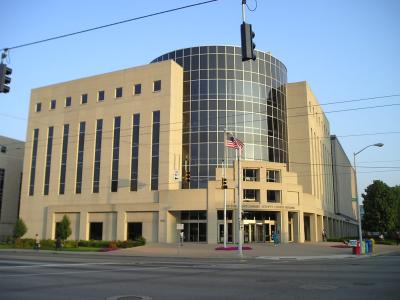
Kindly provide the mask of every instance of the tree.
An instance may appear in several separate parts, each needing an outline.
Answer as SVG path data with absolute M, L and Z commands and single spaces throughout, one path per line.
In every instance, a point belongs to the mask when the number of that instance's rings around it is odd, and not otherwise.
M 376 180 L 365 189 L 366 194 L 362 194 L 364 207 L 363 228 L 368 231 L 380 232 L 381 233 L 394 231 L 396 228 L 397 211 L 398 207 L 396 202 L 394 190 L 383 182 L 378 180 Z
M 23 220 L 19 218 L 16 223 L 14 227 L 14 232 L 13 230 L 14 238 L 18 239 L 22 237 L 27 231 L 27 228 Z
M 397 230 L 400 230 L 400 187 L 399 185 L 392 187 L 393 191 L 395 200 L 397 206 L 396 215 L 397 226 L 396 227 Z
M 61 221 L 62 222 L 57 223 L 56 228 L 56 237 L 62 239 L 60 240 L 65 240 L 71 235 L 72 231 L 70 227 L 70 222 L 69 218 L 65 215 L 64 215 Z

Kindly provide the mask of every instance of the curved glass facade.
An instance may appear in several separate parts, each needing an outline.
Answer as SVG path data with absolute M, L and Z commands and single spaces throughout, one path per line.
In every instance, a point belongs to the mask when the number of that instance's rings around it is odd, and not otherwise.
M 241 57 L 241 48 L 232 46 L 201 46 L 176 50 L 163 55 L 155 59 L 151 63 L 172 59 L 184 68 L 183 115 L 183 158 L 187 157 L 191 175 L 191 188 L 206 188 L 208 180 L 215 180 L 215 167 L 222 164 L 224 149 L 224 138 L 223 133 L 225 129 L 244 142 L 245 146 L 242 158 L 248 160 L 260 160 L 276 162 L 287 162 L 286 92 L 285 87 L 287 80 L 287 70 L 283 63 L 268 53 L 256 51 L 257 60 L 242 62 Z M 226 148 L 229 163 L 235 159 L 235 151 Z

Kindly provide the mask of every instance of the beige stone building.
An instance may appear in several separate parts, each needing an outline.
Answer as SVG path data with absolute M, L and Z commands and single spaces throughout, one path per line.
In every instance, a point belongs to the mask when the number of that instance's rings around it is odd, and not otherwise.
M 2 136 L 0 136 L 0 239 L 13 235 L 13 229 L 18 217 L 20 198 L 20 192 L 22 177 L 23 158 L 24 150 L 24 142 Z
M 228 242 L 237 242 L 239 222 L 237 204 L 241 200 L 243 211 L 242 215 L 243 237 L 245 242 L 271 242 L 273 232 L 278 232 L 283 242 L 318 241 L 322 239 L 322 228 L 328 228 L 330 236 L 351 235 L 355 222 L 348 214 L 352 199 L 347 186 L 335 191 L 329 125 L 317 101 L 305 83 L 286 84 L 286 67 L 271 54 L 258 51 L 256 62 L 243 63 L 240 58 L 240 48 L 229 46 L 205 46 L 176 50 L 161 56 L 147 65 L 39 88 L 32 90 L 24 165 L 24 179 L 22 187 L 21 216 L 28 225 L 28 237 L 37 233 L 43 238 L 55 238 L 55 229 L 64 214 L 70 218 L 72 230 L 71 239 L 127 240 L 142 236 L 152 242 L 175 243 L 178 237 L 177 224 L 183 224 L 184 242 L 218 243 L 223 241 L 224 190 L 221 185 L 225 152 L 228 167 L 226 171 L 227 231 Z M 241 139 L 245 144 L 239 173 L 234 150 L 226 148 L 224 130 Z M 300 127 L 292 117 L 293 107 L 308 105 L 319 113 L 309 114 L 307 106 Z M 237 191 L 239 180 L 241 184 L 240 198 Z M 320 141 L 316 138 L 329 137 Z

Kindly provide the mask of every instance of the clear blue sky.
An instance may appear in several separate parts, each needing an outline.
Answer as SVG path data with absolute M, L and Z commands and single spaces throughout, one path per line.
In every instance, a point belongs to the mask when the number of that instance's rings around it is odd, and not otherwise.
M 400 94 L 400 0 L 310 0 L 304 1 L 286 0 L 274 1 L 258 0 L 258 9 L 254 12 L 246 11 L 247 21 L 252 23 L 258 49 L 271 52 L 287 66 L 289 82 L 307 80 L 320 103 L 396 94 Z M 240 45 L 241 0 L 221 0 L 213 3 L 76 36 L 11 51 L 9 66 L 13 68 L 11 90 L 10 94 L 0 94 L 0 134 L 25 141 L 30 92 L 32 88 L 145 64 L 161 54 L 174 49 L 198 45 L 217 44 Z M 156 12 L 195 3 L 201 0 L 109 1 L 54 1 L 44 0 L 40 1 L 21 0 L 17 1 L 2 1 L 0 48 L 8 47 Z M 327 114 L 331 127 L 331 133 L 338 136 L 343 147 L 351 160 L 354 152 L 369 144 L 381 142 L 386 145 L 382 148 L 370 148 L 358 156 L 359 166 L 359 186 L 361 191 L 376 178 L 392 186 L 400 184 L 400 134 L 387 132 L 400 132 L 400 106 L 387 107 Z M 389 98 L 324 106 L 324 111 L 400 103 L 400 96 Z M 349 135 L 379 133 L 385 134 L 344 137 Z M 249 7 L 254 7 L 254 0 L 248 0 Z M 393 167 L 388 169 L 378 167 Z

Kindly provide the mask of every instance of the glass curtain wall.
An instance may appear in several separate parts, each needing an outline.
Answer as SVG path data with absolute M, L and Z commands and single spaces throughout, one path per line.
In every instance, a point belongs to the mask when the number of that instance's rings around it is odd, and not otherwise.
M 257 51 L 257 59 L 253 61 L 241 62 L 241 48 L 232 46 L 203 46 L 177 50 L 163 55 L 155 59 L 151 63 L 172 59 L 182 66 L 184 71 L 183 104 L 183 159 L 187 158 L 189 163 L 191 175 L 191 188 L 206 188 L 208 180 L 215 180 L 215 168 L 222 163 L 224 148 L 224 129 L 231 133 L 244 142 L 245 148 L 242 157 L 247 160 L 260 160 L 278 162 L 287 162 L 286 96 L 285 85 L 287 81 L 287 74 L 286 67 L 278 60 L 268 53 Z M 235 158 L 235 150 L 228 150 L 228 162 L 232 163 Z

